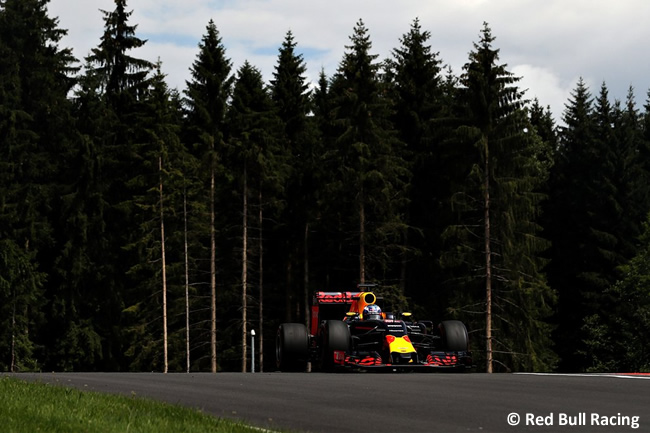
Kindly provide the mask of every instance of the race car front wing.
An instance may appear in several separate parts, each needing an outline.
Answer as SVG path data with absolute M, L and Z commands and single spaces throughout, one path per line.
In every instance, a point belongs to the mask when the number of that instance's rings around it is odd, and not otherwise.
M 379 353 L 375 352 L 359 353 L 347 353 L 344 351 L 333 351 L 334 365 L 343 368 L 348 368 L 366 370 L 409 371 L 431 371 L 450 370 L 465 371 L 473 368 L 470 352 L 431 352 L 422 360 L 403 360 L 406 362 L 390 362 L 390 359 L 384 360 Z

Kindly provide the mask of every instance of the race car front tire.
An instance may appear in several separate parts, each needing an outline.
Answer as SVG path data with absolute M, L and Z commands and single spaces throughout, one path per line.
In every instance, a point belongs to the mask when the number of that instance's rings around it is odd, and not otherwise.
M 456 320 L 449 320 L 447 321 L 443 321 L 440 325 L 440 330 L 444 345 L 444 349 L 451 352 L 469 351 L 469 345 L 468 332 L 463 322 Z
M 306 369 L 309 356 L 309 336 L 305 325 L 296 323 L 286 323 L 279 326 L 276 339 L 276 362 L 277 368 L 281 371 L 305 371 Z
M 350 349 L 350 333 L 348 325 L 344 321 L 331 320 L 323 323 L 320 328 L 319 333 L 320 357 L 320 367 L 321 371 L 329 372 L 334 370 L 336 366 L 334 362 L 334 352 L 337 351 L 348 353 Z

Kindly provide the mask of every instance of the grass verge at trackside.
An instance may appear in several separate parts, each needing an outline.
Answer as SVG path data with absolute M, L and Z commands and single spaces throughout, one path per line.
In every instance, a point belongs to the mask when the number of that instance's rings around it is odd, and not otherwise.
M 199 411 L 136 397 L 109 395 L 38 383 L 30 383 L 0 375 L 0 431 L 7 433 L 33 433 L 37 432 L 50 433 L 168 433 L 260 433 L 258 429 L 230 421 L 209 416 Z

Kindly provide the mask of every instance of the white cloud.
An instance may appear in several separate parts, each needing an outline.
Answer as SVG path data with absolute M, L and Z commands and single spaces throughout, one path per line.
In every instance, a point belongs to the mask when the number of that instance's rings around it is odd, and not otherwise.
M 551 111 L 558 122 L 561 118 L 564 110 L 564 106 L 568 100 L 571 92 L 577 83 L 578 77 L 569 82 L 563 82 L 558 75 L 558 74 L 546 68 L 532 65 L 525 64 L 513 66 L 511 70 L 515 76 L 522 78 L 517 85 L 522 89 L 526 90 L 525 99 L 532 100 L 537 99 L 542 107 L 550 107 Z
M 629 0 L 614 2 L 607 0 L 464 0 L 405 0 L 398 2 L 383 0 L 327 1 L 279 0 L 129 0 L 128 9 L 134 11 L 129 23 L 138 26 L 137 33 L 150 40 L 140 54 L 153 62 L 160 58 L 171 86 L 182 89 L 198 50 L 197 46 L 210 19 L 214 20 L 236 71 L 246 59 L 259 68 L 266 79 L 270 79 L 277 59 L 277 52 L 288 30 L 293 32 L 299 51 L 305 49 L 309 78 L 316 80 L 321 69 L 331 76 L 340 61 L 356 22 L 361 18 L 369 29 L 374 51 L 383 60 L 399 43 L 399 38 L 408 31 L 414 18 L 419 17 L 422 29 L 430 31 L 432 50 L 458 74 L 478 38 L 484 21 L 489 24 L 495 37 L 494 47 L 501 49 L 501 59 L 517 75 L 523 77 L 522 86 L 530 88 L 528 98 L 537 97 L 543 105 L 550 105 L 556 118 L 560 117 L 569 93 L 581 75 L 590 84 L 607 83 L 612 98 L 623 99 L 630 84 L 637 88 L 637 98 L 642 100 L 650 86 L 650 64 L 645 45 L 650 36 L 650 28 L 645 21 L 650 14 L 650 2 L 643 0 Z M 83 59 L 98 42 L 104 27 L 100 9 L 114 10 L 114 0 L 51 0 L 49 7 L 51 15 L 60 17 L 60 26 L 70 32 L 63 45 L 73 47 L 76 57 Z

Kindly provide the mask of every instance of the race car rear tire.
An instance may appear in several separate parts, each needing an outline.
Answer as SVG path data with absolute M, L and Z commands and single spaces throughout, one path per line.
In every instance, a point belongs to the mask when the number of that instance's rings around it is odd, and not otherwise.
M 319 331 L 320 355 L 320 367 L 321 371 L 329 372 L 334 370 L 336 366 L 334 362 L 334 351 L 341 351 L 348 353 L 350 349 L 350 333 L 348 325 L 342 321 L 333 320 L 324 322 Z
M 445 350 L 453 352 L 462 351 L 468 351 L 469 345 L 469 340 L 467 330 L 465 326 L 461 321 L 455 320 L 450 320 L 448 321 L 443 321 L 440 325 L 440 330 L 444 345 Z
M 309 336 L 305 325 L 296 323 L 286 323 L 279 326 L 276 339 L 276 362 L 277 368 L 281 371 L 305 371 L 306 369 L 309 356 Z

